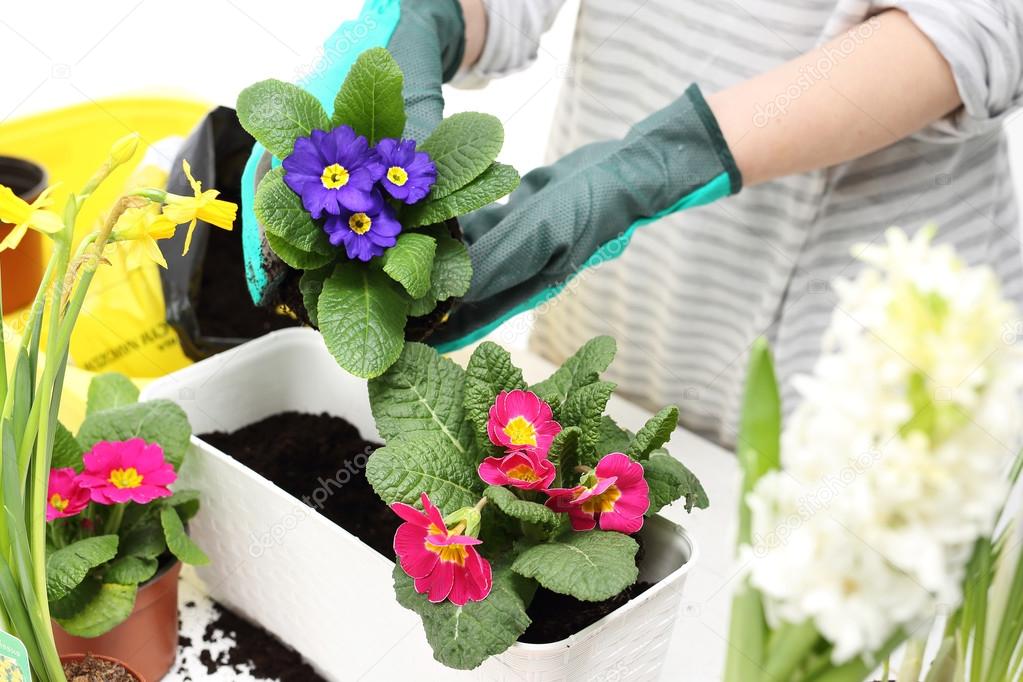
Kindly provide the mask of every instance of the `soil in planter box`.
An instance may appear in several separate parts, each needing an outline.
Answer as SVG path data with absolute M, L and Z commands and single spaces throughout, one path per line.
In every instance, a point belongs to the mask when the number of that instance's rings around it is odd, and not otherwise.
M 525 643 L 546 643 L 557 642 L 577 633 L 606 616 L 652 587 L 652 583 L 638 582 L 613 598 L 599 602 L 584 602 L 569 596 L 552 592 L 542 587 L 538 588 L 527 613 L 532 621 L 529 627 L 518 641 Z
M 364 440 L 355 427 L 343 419 L 326 414 L 309 414 L 287 412 L 274 415 L 230 433 L 217 432 L 200 435 L 202 439 L 225 452 L 312 507 L 383 555 L 393 560 L 393 536 L 401 520 L 377 497 L 364 475 L 369 455 L 381 444 Z
M 69 662 L 63 664 L 64 672 L 69 682 L 137 682 L 137 679 L 121 666 L 106 660 L 91 657 L 87 655 L 85 658 Z

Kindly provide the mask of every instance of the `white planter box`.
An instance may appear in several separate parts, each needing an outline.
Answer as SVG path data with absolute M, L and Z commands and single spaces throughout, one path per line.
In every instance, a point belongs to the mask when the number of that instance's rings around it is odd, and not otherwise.
M 181 473 L 181 486 L 201 491 L 202 511 L 191 523 L 191 534 L 211 557 L 211 564 L 198 571 L 212 597 L 241 612 L 298 650 L 330 680 L 353 680 L 369 676 L 375 667 L 394 669 L 384 659 L 429 680 L 463 679 L 552 681 L 607 679 L 656 680 L 671 637 L 686 576 L 697 555 L 686 531 L 660 517 L 648 521 L 642 532 L 648 541 L 640 578 L 658 584 L 613 613 L 564 641 L 548 644 L 517 644 L 471 673 L 452 672 L 434 661 L 417 616 L 394 601 L 391 573 L 393 563 L 271 482 L 195 436 Z M 143 399 L 166 398 L 177 402 L 188 414 L 195 432 L 231 431 L 282 411 L 329 412 L 353 423 L 366 439 L 378 439 L 368 400 L 366 383 L 339 369 L 316 331 L 290 328 L 270 334 L 154 381 L 143 391 Z M 326 486 L 311 479 L 309 493 Z M 335 485 L 331 494 L 344 494 Z

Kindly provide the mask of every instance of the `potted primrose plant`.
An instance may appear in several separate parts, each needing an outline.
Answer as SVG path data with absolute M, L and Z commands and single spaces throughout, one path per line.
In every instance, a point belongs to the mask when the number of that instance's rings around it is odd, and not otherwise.
M 89 387 L 86 417 L 76 436 L 57 426 L 46 500 L 48 529 L 47 588 L 57 648 L 62 655 L 85 651 L 125 661 L 149 680 L 161 679 L 172 667 L 178 648 L 178 578 L 182 563 L 198 565 L 208 562 L 206 555 L 188 538 L 185 524 L 199 511 L 198 494 L 190 490 L 171 491 L 192 434 L 186 415 L 176 404 L 165 400 L 137 403 L 138 389 L 123 375 L 111 373 L 95 376 Z
M 63 682 L 69 674 L 93 674 L 106 679 L 146 679 L 121 662 L 78 654 L 59 657 L 50 618 L 54 615 L 48 595 L 52 581 L 81 582 L 96 565 L 94 559 L 58 554 L 47 522 L 48 496 L 55 443 L 62 442 L 62 452 L 74 451 L 72 440 L 57 420 L 68 353 L 69 340 L 97 269 L 103 264 L 106 250 L 126 248 L 162 263 L 163 259 L 155 240 L 171 237 L 180 223 L 194 227 L 196 219 L 229 225 L 237 206 L 218 200 L 216 190 L 202 190 L 198 182 L 193 183 L 194 196 L 180 196 L 147 187 L 120 197 L 98 225 L 75 248 L 72 241 L 80 208 L 114 169 L 130 161 L 138 147 L 138 135 L 130 135 L 115 143 L 108 157 L 80 191 L 71 193 L 61 216 L 51 210 L 51 191 L 45 191 L 30 204 L 6 187 L 0 187 L 0 220 L 14 226 L 0 249 L 13 248 L 29 230 L 49 236 L 54 243 L 44 277 L 27 312 L 24 327 L 9 336 L 7 329 L 0 329 L 0 396 L 3 400 L 0 444 L 0 502 L 7 513 L 0 520 L 0 617 L 5 635 L 4 647 L 20 651 L 28 663 L 19 670 L 23 676 L 44 682 Z M 125 589 L 102 586 L 110 593 L 125 593 Z M 14 358 L 13 366 L 7 367 L 8 357 Z M 8 355 L 7 343 L 16 345 Z
M 329 350 L 343 368 L 361 378 L 378 376 L 397 360 L 413 325 L 428 333 L 450 307 L 450 300 L 466 294 L 472 276 L 471 262 L 454 219 L 509 194 L 520 183 L 516 170 L 495 160 L 503 144 L 503 127 L 496 117 L 478 113 L 458 113 L 443 120 L 425 140 L 404 139 L 403 73 L 386 48 L 374 48 L 360 54 L 337 94 L 332 115 L 328 115 L 316 98 L 296 85 L 276 80 L 261 81 L 240 92 L 236 108 L 241 125 L 282 164 L 266 170 L 256 189 L 254 209 L 267 248 L 292 270 L 280 274 L 283 301 L 299 318 L 319 329 Z
M 605 672 L 624 655 L 635 670 L 659 669 L 696 548 L 682 529 L 656 515 L 661 507 L 682 496 L 688 506 L 706 507 L 707 499 L 696 478 L 662 448 L 676 427 L 677 408 L 665 409 L 634 434 L 617 427 L 606 411 L 615 386 L 598 378 L 616 352 L 612 339 L 593 339 L 547 381 L 528 387 L 504 350 L 491 343 L 480 346 L 466 370 L 422 344 L 410 343 L 386 373 L 366 384 L 340 368 L 312 329 L 280 330 L 149 383 L 142 396 L 176 400 L 187 413 L 197 435 L 181 473 L 181 485 L 200 490 L 204 508 L 189 524 L 194 540 L 211 551 L 211 563 L 196 571 L 215 599 L 250 618 L 296 649 L 328 679 L 349 679 L 368 673 L 385 656 L 437 678 L 453 674 L 445 665 L 473 669 L 485 679 L 515 678 L 529 670 L 540 679 L 554 679 Z M 394 535 L 403 520 L 381 501 L 419 506 L 423 492 L 455 528 L 464 519 L 463 536 L 479 510 L 476 551 L 491 567 L 487 597 L 461 606 L 461 612 L 489 614 L 484 632 L 446 642 L 438 632 L 457 607 L 449 599 L 434 605 L 395 564 Z M 514 460 L 536 461 L 547 489 L 564 488 L 564 507 L 550 508 L 542 484 L 532 491 L 499 481 L 517 466 L 487 436 L 489 412 L 502 389 L 549 406 L 552 421 L 538 438 L 548 455 L 517 453 Z M 592 530 L 572 531 L 571 518 L 584 525 L 586 499 L 570 499 L 585 466 L 599 477 L 608 472 L 601 461 L 616 451 L 609 464 L 628 458 L 632 474 L 628 523 L 615 531 L 615 514 L 595 517 Z M 575 543 L 595 549 L 607 561 L 601 572 L 582 572 L 580 584 L 557 572 L 545 552 L 575 554 Z M 532 617 L 553 603 L 562 599 L 577 631 L 535 628 L 523 639 Z M 485 460 L 487 477 L 499 482 L 488 484 L 478 473 Z M 536 617 L 537 622 L 557 626 L 556 618 Z M 399 581 L 401 605 L 395 599 L 395 576 Z M 507 620 L 496 612 L 511 604 Z M 418 635 L 425 625 L 430 642 Z

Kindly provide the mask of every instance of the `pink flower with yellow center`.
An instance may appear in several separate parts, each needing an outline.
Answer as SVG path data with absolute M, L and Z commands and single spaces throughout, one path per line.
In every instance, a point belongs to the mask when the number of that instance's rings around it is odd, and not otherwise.
M 643 516 L 649 508 L 649 487 L 645 480 L 643 466 L 622 453 L 611 453 L 601 459 L 594 470 L 585 474 L 579 485 L 573 488 L 550 489 L 545 492 L 550 496 L 545 505 L 559 513 L 568 513 L 573 529 L 577 531 L 589 531 L 599 523 L 601 529 L 629 534 L 637 532 L 643 526 Z
M 460 534 L 464 529 L 460 523 L 449 531 L 440 512 L 424 493 L 420 496 L 425 511 L 420 511 L 408 504 L 396 503 L 391 505 L 392 510 L 405 521 L 395 532 L 393 546 L 402 569 L 413 579 L 416 592 L 427 595 L 430 602 L 439 603 L 447 599 L 461 607 L 469 601 L 481 601 L 487 597 L 492 587 L 492 572 L 490 564 L 474 548 L 482 542 L 478 538 Z
M 502 486 L 506 485 L 521 489 L 534 490 L 542 490 L 548 488 L 556 476 L 556 469 L 553 463 L 533 449 L 526 449 L 513 452 L 503 457 L 488 457 L 478 466 L 479 477 L 488 484 Z
M 74 516 L 81 512 L 90 502 L 90 491 L 80 485 L 77 474 L 72 467 L 51 469 L 48 480 L 46 518 L 47 523 L 58 518 L 65 518 Z
M 96 444 L 83 458 L 85 469 L 79 477 L 79 483 L 90 490 L 92 500 L 102 504 L 119 504 L 129 501 L 144 504 L 158 498 L 167 497 L 172 494 L 168 487 L 176 480 L 176 474 L 171 464 L 165 461 L 163 450 L 159 444 L 147 444 L 142 438 L 133 438 L 128 440 L 112 442 L 102 441 Z
M 560 424 L 554 420 L 551 407 L 533 392 L 517 389 L 512 391 L 502 391 L 489 411 L 488 434 L 491 441 L 496 445 L 513 450 L 532 448 L 545 457 L 553 439 L 561 430 Z

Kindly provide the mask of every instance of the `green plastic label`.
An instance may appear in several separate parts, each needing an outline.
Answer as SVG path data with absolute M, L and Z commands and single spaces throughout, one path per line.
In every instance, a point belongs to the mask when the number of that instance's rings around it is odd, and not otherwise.
M 26 682 L 31 679 L 29 661 L 26 647 L 19 639 L 4 631 L 0 631 L 0 682 Z

